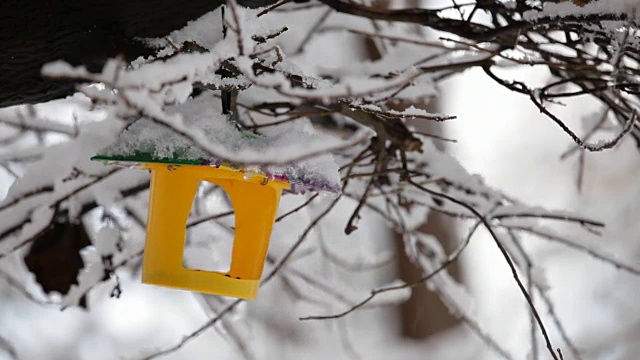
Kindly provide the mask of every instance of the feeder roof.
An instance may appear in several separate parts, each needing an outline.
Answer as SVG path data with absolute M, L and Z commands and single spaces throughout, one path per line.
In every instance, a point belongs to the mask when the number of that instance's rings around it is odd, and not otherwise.
M 269 136 L 259 135 L 240 127 L 225 115 L 221 115 L 218 99 L 204 94 L 182 104 L 170 107 L 166 112 L 181 115 L 172 126 L 185 131 L 205 146 L 195 146 L 192 140 L 185 137 L 166 125 L 145 117 L 133 123 L 122 133 L 117 141 L 92 158 L 94 160 L 123 164 L 162 163 L 176 165 L 225 166 L 248 175 L 260 175 L 290 183 L 292 192 L 301 193 L 311 191 L 318 191 L 336 193 L 340 193 L 340 181 L 337 164 L 331 154 L 324 154 L 292 163 L 284 163 L 283 159 L 290 158 L 292 154 L 307 152 L 311 149 L 326 147 L 327 143 L 335 142 L 334 138 L 316 132 L 307 119 L 293 121 Z M 214 151 L 217 156 L 210 156 Z

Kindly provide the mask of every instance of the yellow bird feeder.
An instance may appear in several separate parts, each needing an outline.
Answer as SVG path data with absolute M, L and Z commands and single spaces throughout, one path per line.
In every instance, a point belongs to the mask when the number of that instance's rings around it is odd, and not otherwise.
M 133 165 L 151 170 L 150 198 L 142 276 L 144 283 L 248 299 L 254 299 L 257 293 L 272 229 L 282 192 L 328 191 L 338 192 L 336 167 L 333 176 L 327 177 L 323 174 L 310 175 L 303 166 L 292 165 L 277 173 L 258 167 L 250 167 L 201 157 L 191 149 L 174 147 L 171 156 L 158 154 L 156 142 L 167 142 L 166 137 L 177 136 L 166 129 L 159 131 L 146 119 L 141 119 L 123 133 L 120 141 L 129 142 L 128 146 L 113 146 L 104 153 L 91 158 L 108 164 Z M 189 269 L 182 266 L 187 222 L 193 201 L 201 181 L 206 181 L 222 188 L 228 194 L 235 212 L 235 235 L 229 271 L 227 273 Z M 225 121 L 217 121 L 216 128 L 210 133 L 224 142 L 232 135 L 246 144 L 269 141 L 252 133 L 240 130 L 228 122 L 226 116 L 221 116 Z M 330 158 L 330 166 L 335 164 Z M 326 164 L 320 168 L 327 169 Z M 137 146 L 130 147 L 137 142 Z

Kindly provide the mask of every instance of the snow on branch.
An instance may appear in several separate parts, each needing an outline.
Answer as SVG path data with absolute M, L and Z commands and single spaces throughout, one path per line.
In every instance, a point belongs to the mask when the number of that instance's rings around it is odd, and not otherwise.
M 79 305 L 91 290 L 107 282 L 115 284 L 111 295 L 117 298 L 122 290 L 115 270 L 132 270 L 141 254 L 146 200 L 139 194 L 148 188 L 148 175 L 140 170 L 105 167 L 88 159 L 100 151 L 123 153 L 143 149 L 157 156 L 168 156 L 179 150 L 197 158 L 216 158 L 250 167 L 263 166 L 278 170 L 294 164 L 303 175 L 325 174 L 339 166 L 340 172 L 330 179 L 343 194 L 330 200 L 314 196 L 302 201 L 277 219 L 276 226 L 285 223 L 296 228 L 278 237 L 279 250 L 270 252 L 263 287 L 277 276 L 300 301 L 340 306 L 343 311 L 333 314 L 302 316 L 305 321 L 342 318 L 362 308 L 398 304 L 410 297 L 412 288 L 426 285 L 441 298 L 451 312 L 501 358 L 515 358 L 485 330 L 473 309 L 473 301 L 463 286 L 450 276 L 446 268 L 459 259 L 477 229 L 483 226 L 490 234 L 531 314 L 531 327 L 540 334 L 552 359 L 561 360 L 535 300 L 541 298 L 549 312 L 554 306 L 544 292 L 544 281 L 527 252 L 518 246 L 517 233 L 528 233 L 569 246 L 636 276 L 639 270 L 601 251 L 543 230 L 539 223 L 550 221 L 579 224 L 580 230 L 597 234 L 603 223 L 574 214 L 528 206 L 487 185 L 483 179 L 466 171 L 455 158 L 433 144 L 443 137 L 428 137 L 414 128 L 411 120 L 425 120 L 442 125 L 456 116 L 425 111 L 425 101 L 437 95 L 437 84 L 451 76 L 476 67 L 501 86 L 524 96 L 583 149 L 594 151 L 607 150 L 630 138 L 640 145 L 638 70 L 637 22 L 622 1 L 609 4 L 608 13 L 602 13 L 604 0 L 578 8 L 568 2 L 539 6 L 532 2 L 477 2 L 464 18 L 445 17 L 441 8 L 390 9 L 351 1 L 320 0 L 324 11 L 320 19 L 291 25 L 283 14 L 305 12 L 303 7 L 282 2 L 270 9 L 247 9 L 230 0 L 225 11 L 214 11 L 159 39 L 148 40 L 159 49 L 155 56 L 128 64 L 119 58 L 109 60 L 97 74 L 61 60 L 44 66 L 41 73 L 49 78 L 79 81 L 79 91 L 91 101 L 91 107 L 107 115 L 98 120 L 63 123 L 45 120 L 27 107 L 26 111 L 0 110 L 0 124 L 18 135 L 0 139 L 0 164 L 9 170 L 20 165 L 6 197 L 0 203 L 0 261 L 36 240 L 58 222 L 83 224 L 95 244 L 81 251 L 86 266 L 59 305 Z M 362 217 L 377 216 L 402 235 L 407 253 L 423 274 L 413 281 L 384 283 L 364 293 L 338 287 L 294 266 L 308 243 L 321 249 L 303 253 L 354 271 L 370 270 L 389 262 L 392 256 L 345 256 L 315 242 L 313 236 L 330 216 L 340 216 L 345 235 L 358 233 Z M 559 99 L 586 96 L 604 106 L 618 132 L 611 140 L 587 144 L 553 110 Z M 439 240 L 418 230 L 432 210 L 463 220 L 473 219 L 475 225 L 448 255 Z M 375 60 L 327 66 L 322 61 L 353 53 L 353 42 L 337 42 L 335 27 L 322 25 L 335 12 L 355 22 L 346 31 L 374 42 Z M 224 197 L 204 185 L 194 203 L 194 214 L 188 221 L 189 232 L 201 229 L 219 231 L 230 218 L 231 211 L 212 211 L 199 200 L 210 199 L 229 209 Z M 504 77 L 493 70 L 506 64 L 515 67 L 543 66 L 553 75 L 542 88 Z M 154 358 L 179 350 L 184 344 L 219 323 L 243 301 L 226 302 L 215 315 L 175 345 L 147 357 Z M 56 146 L 34 141 L 22 148 L 15 147 L 25 133 L 65 135 Z M 430 39 L 419 31 L 407 36 L 409 26 L 418 24 L 441 32 L 444 38 Z M 326 59 L 314 59 L 316 42 L 333 44 Z M 564 334 L 562 325 L 554 314 L 553 327 Z M 486 22 L 478 14 L 488 14 L 496 21 Z M 289 29 L 295 25 L 304 31 L 298 35 Z M 348 204 L 347 212 L 339 213 L 339 205 Z M 299 290 L 311 286 L 313 295 Z M 558 17 L 551 10 L 563 10 Z

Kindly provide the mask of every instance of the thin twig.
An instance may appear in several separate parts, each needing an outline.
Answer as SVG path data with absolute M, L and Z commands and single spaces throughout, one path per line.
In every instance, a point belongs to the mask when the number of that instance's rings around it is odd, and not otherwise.
M 531 100 L 541 112 L 554 121 L 577 145 L 586 150 L 593 152 L 597 152 L 612 148 L 619 144 L 624 137 L 633 130 L 637 117 L 637 113 L 634 111 L 625 124 L 622 130 L 612 139 L 595 143 L 586 143 L 582 140 L 560 119 L 548 110 L 537 98 L 534 91 L 529 90 L 529 95 Z
M 297 48 L 294 52 L 294 54 L 299 54 L 303 52 L 305 47 L 323 23 L 327 20 L 329 16 L 333 11 L 332 9 L 328 9 L 324 12 L 323 12 L 319 18 L 309 30 L 301 41 Z
M 281 221 L 287 217 L 299 211 L 307 206 L 317 198 L 320 195 L 316 193 L 308 199 L 302 204 L 276 218 L 275 222 L 277 222 Z
M 314 227 L 332 210 L 341 198 L 341 196 L 337 196 L 330 204 L 327 208 L 320 213 L 306 228 L 295 243 L 291 247 L 287 252 L 273 268 L 267 276 L 262 279 L 261 284 L 264 284 L 271 280 L 284 266 L 289 259 L 293 254 L 300 246 Z
M 559 360 L 543 322 L 528 292 L 520 279 L 516 269 L 507 251 L 498 238 L 497 235 L 488 221 L 481 213 L 472 206 L 449 195 L 432 190 L 418 184 L 409 179 L 409 183 L 418 188 L 428 193 L 455 203 L 461 206 L 474 214 L 477 218 L 481 220 L 484 226 L 490 234 L 512 272 L 512 275 L 535 317 L 541 332 L 545 340 L 548 349 L 554 360 Z
M 216 324 L 225 316 L 232 311 L 236 307 L 244 301 L 243 299 L 236 299 L 224 308 L 214 317 L 210 319 L 194 331 L 187 335 L 183 337 L 181 341 L 175 345 L 164 350 L 159 351 L 152 354 L 141 359 L 142 360 L 150 360 L 154 359 L 173 353 L 183 347 L 187 343 L 196 338 L 202 333 Z
M 227 3 L 231 10 L 232 15 L 235 23 L 235 28 L 231 28 L 236 32 L 237 41 L 237 45 L 240 56 L 244 55 L 244 51 L 243 36 L 241 26 L 239 19 L 237 7 L 238 6 L 236 0 L 228 0 Z
M 372 300 L 379 294 L 391 291 L 393 291 L 420 286 L 434 277 L 444 270 L 450 265 L 458 260 L 459 257 L 469 243 L 472 236 L 481 223 L 479 220 L 471 229 L 463 242 L 458 247 L 455 251 L 451 253 L 447 259 L 431 272 L 412 282 L 403 284 L 379 288 L 372 290 L 368 297 L 346 310 L 342 312 L 329 315 L 317 315 L 302 317 L 299 320 L 318 320 L 337 319 L 348 315 L 365 305 Z
M 520 267 L 524 266 L 527 280 L 527 290 L 532 298 L 533 303 L 535 300 L 534 292 L 535 284 L 532 271 L 533 265 L 528 253 L 527 253 L 517 237 L 513 232 L 509 230 L 507 232 L 511 241 L 524 260 L 525 264 L 518 264 Z M 538 360 L 539 358 L 537 339 L 536 319 L 531 311 L 529 312 L 530 324 L 531 354 L 531 360 Z
M 196 226 L 202 223 L 213 220 L 217 220 L 217 219 L 233 215 L 234 211 L 233 210 L 225 212 L 211 215 L 210 215 L 195 219 L 194 219 L 187 223 L 187 228 Z
M 277 8 L 290 2 L 292 0 L 282 0 L 268 7 L 264 10 L 257 14 L 256 17 L 260 17 L 268 13 L 273 10 L 277 9 Z
M 636 276 L 640 276 L 640 269 L 623 263 L 617 260 L 612 256 L 599 251 L 579 243 L 561 237 L 550 233 L 524 226 L 507 225 L 506 228 L 513 230 L 522 231 L 536 236 L 542 239 L 553 241 L 589 255 L 596 259 L 613 266 L 617 269 Z

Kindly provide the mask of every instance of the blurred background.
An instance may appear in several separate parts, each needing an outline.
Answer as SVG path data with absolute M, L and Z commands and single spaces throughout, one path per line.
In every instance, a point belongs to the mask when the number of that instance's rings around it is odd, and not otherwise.
M 456 121 L 433 125 L 415 124 L 427 131 L 458 141 L 439 144 L 471 173 L 480 175 L 488 185 L 526 203 L 548 209 L 569 211 L 607 224 L 601 237 L 585 235 L 569 225 L 544 223 L 555 231 L 583 242 L 586 246 L 602 249 L 625 264 L 640 265 L 640 187 L 636 184 L 640 170 L 640 155 L 631 139 L 612 149 L 592 154 L 578 150 L 562 157 L 575 144 L 524 97 L 494 84 L 479 68 L 453 76 L 439 85 L 440 93 L 420 104 L 432 112 L 457 115 Z M 228 321 L 212 328 L 161 359 L 387 359 L 494 359 L 499 357 L 460 322 L 427 286 L 414 288 L 406 303 L 366 307 L 337 320 L 299 321 L 302 316 L 346 310 L 336 303 L 316 304 L 303 298 L 318 290 L 303 283 L 291 284 L 281 278 L 261 288 L 257 300 L 241 304 Z M 158 350 L 173 346 L 223 308 L 226 300 L 211 296 L 141 284 L 139 271 L 118 270 L 122 293 L 119 298 L 109 297 L 112 287 L 102 284 L 90 292 L 88 309 L 73 307 L 62 310 L 48 299 L 17 258 L 9 257 L 0 260 L 0 332 L 0 359 L 142 359 Z M 544 323 L 553 324 L 550 311 L 554 312 L 585 359 L 638 359 L 640 331 L 640 280 L 582 251 L 578 251 L 533 237 L 523 237 L 523 244 L 535 260 L 535 276 L 547 286 L 546 292 L 554 308 L 539 307 Z M 333 261 L 302 255 L 291 264 L 292 271 L 311 273 L 333 286 L 333 292 L 355 299 L 365 298 L 371 290 L 400 278 L 409 282 L 421 274 L 404 253 L 404 243 L 373 211 L 365 211 L 355 233 L 344 236 L 344 222 L 357 203 L 344 198 L 312 235 L 312 239 L 354 266 L 339 266 Z M 473 297 L 472 307 L 485 331 L 516 359 L 529 359 L 532 335 L 528 308 L 495 244 L 484 229 L 477 231 L 461 259 L 449 269 Z M 380 57 L 377 45 L 347 32 L 310 40 L 306 51 L 292 59 L 314 72 L 342 64 L 368 62 Z M 436 237 L 450 251 L 473 222 L 453 219 L 433 211 L 424 220 L 423 231 Z M 601 110 L 593 101 L 579 98 L 553 109 L 582 135 L 590 128 L 582 121 Z M 34 106 L 51 121 L 66 124 L 89 117 L 74 105 L 83 99 L 79 96 Z M 313 213 L 321 211 L 332 200 L 328 198 L 299 215 L 275 224 L 271 248 L 277 250 L 286 247 L 279 239 L 300 233 Z M 531 83 L 545 83 L 551 75 L 546 70 L 518 68 L 504 73 Z M 323 16 L 324 9 L 311 8 L 288 26 L 295 29 L 285 36 L 300 37 L 294 26 Z M 423 48 L 401 45 L 395 51 L 408 62 L 425 56 Z M 15 177 L 0 168 L 0 200 L 4 197 Z M 286 195 L 279 206 L 281 214 L 305 200 Z M 562 348 L 567 360 L 572 358 L 555 327 L 549 325 L 550 337 Z M 324 21 L 327 28 L 353 19 L 345 15 L 332 14 Z M 54 144 L 65 140 L 52 136 L 34 140 Z M 130 241 L 143 242 L 145 232 L 139 228 Z M 541 360 L 549 357 L 538 334 Z M 377 266 L 356 266 L 372 259 L 379 259 Z M 335 45 L 352 51 L 326 52 Z M 28 284 L 22 291 L 11 283 Z

